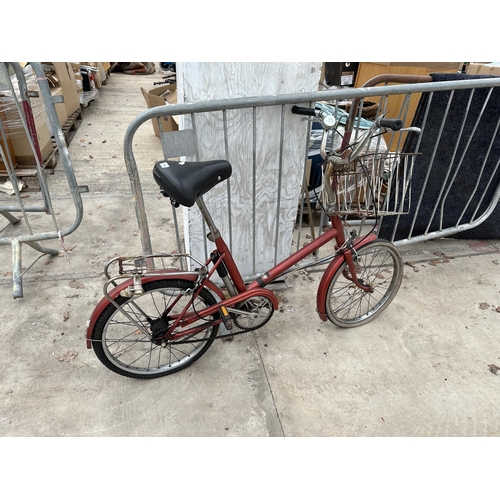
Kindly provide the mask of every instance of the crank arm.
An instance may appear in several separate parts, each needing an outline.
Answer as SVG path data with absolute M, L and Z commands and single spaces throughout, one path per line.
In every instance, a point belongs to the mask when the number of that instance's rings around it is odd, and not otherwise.
M 249 316 L 258 316 L 258 314 L 254 312 L 250 311 L 243 311 L 239 309 L 229 308 L 228 306 L 227 310 L 228 312 L 240 315 Z

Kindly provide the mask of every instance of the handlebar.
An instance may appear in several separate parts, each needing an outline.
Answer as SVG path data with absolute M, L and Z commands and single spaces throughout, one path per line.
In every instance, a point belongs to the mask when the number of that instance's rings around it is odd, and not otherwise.
M 399 119 L 380 118 L 375 122 L 378 128 L 382 127 L 390 129 L 395 131 L 399 131 L 403 126 L 403 121 Z M 320 109 L 312 108 L 301 107 L 294 105 L 291 110 L 292 113 L 300 115 L 318 117 L 321 113 Z
M 403 129 L 403 121 L 400 119 L 393 119 L 382 116 L 374 120 L 369 128 L 359 135 L 354 142 L 349 145 L 336 152 L 327 152 L 328 131 L 336 129 L 339 123 L 334 115 L 325 112 L 319 108 L 302 107 L 294 105 L 291 110 L 292 114 L 314 117 L 320 121 L 323 128 L 323 137 L 321 142 L 320 151 L 321 157 L 326 160 L 328 158 L 336 158 L 336 163 L 342 163 L 351 161 L 360 156 L 369 142 L 375 135 L 379 129 L 389 129 L 395 131 L 414 131 L 420 134 L 421 130 L 414 127 Z
M 381 127 L 388 128 L 394 131 L 400 131 L 403 126 L 403 121 L 399 119 L 379 118 L 381 119 L 377 120 L 377 125 Z
M 309 108 L 301 107 L 294 105 L 291 110 L 292 113 L 295 114 L 309 116 L 313 116 L 315 117 L 319 111 L 314 108 Z
M 320 107 L 312 108 L 307 108 L 299 106 L 293 106 L 291 110 L 293 114 L 314 117 L 321 122 L 323 129 L 323 136 L 320 147 L 320 155 L 324 160 L 331 159 L 337 164 L 345 164 L 358 158 L 363 152 L 372 138 L 377 134 L 384 131 L 376 132 L 382 129 L 389 129 L 397 132 L 412 131 L 418 133 L 422 131 L 415 127 L 403 128 L 403 120 L 396 118 L 386 118 L 382 116 L 374 120 L 368 128 L 356 137 L 355 141 L 349 144 L 349 137 L 344 137 L 342 148 L 336 151 L 327 151 L 328 135 L 329 131 L 337 129 L 339 122 L 334 115 L 323 111 Z
M 399 131 L 403 126 L 403 121 L 399 119 L 395 119 L 385 118 L 381 118 L 377 119 L 375 123 L 378 128 L 386 128 L 390 129 L 394 131 Z M 301 107 L 294 105 L 291 110 L 293 114 L 316 117 L 321 117 L 323 113 L 320 109 L 315 108 L 311 108 Z

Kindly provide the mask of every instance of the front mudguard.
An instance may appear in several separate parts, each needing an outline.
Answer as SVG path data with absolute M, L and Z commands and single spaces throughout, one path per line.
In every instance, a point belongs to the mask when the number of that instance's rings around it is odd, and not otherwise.
M 318 287 L 317 298 L 317 307 L 316 309 L 319 316 L 322 321 L 327 321 L 326 304 L 326 300 L 328 287 L 335 274 L 345 260 L 345 256 L 341 253 L 334 258 L 325 271 Z M 353 247 L 357 250 L 363 246 L 376 240 L 377 236 L 372 234 L 367 236 L 361 237 L 354 241 Z
M 105 295 L 97 305 L 93 311 L 90 318 L 87 322 L 86 339 L 87 348 L 90 349 L 92 345 L 92 333 L 97 320 L 106 308 L 111 303 Z M 142 277 L 141 282 L 143 284 L 162 279 L 179 279 L 179 280 L 196 282 L 200 276 L 194 273 L 192 274 L 186 273 L 168 272 L 163 276 L 156 275 Z M 133 285 L 133 279 L 127 279 L 109 292 L 109 295 L 113 301 L 119 296 L 121 292 L 129 286 Z M 211 292 L 222 300 L 226 298 L 221 289 L 211 281 L 207 281 L 205 285 Z

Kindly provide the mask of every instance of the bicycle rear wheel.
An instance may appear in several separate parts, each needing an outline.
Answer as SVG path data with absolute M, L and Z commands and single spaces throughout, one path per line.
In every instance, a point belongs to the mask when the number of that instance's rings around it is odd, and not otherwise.
M 172 341 L 161 340 L 172 321 L 172 317 L 181 313 L 192 299 L 192 295 L 187 291 L 193 288 L 193 282 L 178 280 L 158 280 L 143 284 L 144 294 L 128 298 L 119 296 L 116 300 L 124 312 L 110 303 L 97 319 L 92 335 L 92 346 L 97 357 L 107 368 L 121 375 L 134 378 L 150 379 L 174 373 L 187 367 L 200 358 L 208 349 L 213 342 L 218 332 L 218 326 L 210 322 L 218 318 L 218 314 L 199 320 L 187 328 L 192 329 L 198 327 L 197 333 Z M 214 296 L 206 289 L 202 289 L 198 296 L 190 306 L 186 313 L 199 311 L 216 303 Z M 140 330 L 139 325 L 147 332 Z M 180 327 L 177 332 L 183 332 Z
M 357 287 L 353 281 L 347 262 L 343 263 L 334 275 L 328 287 L 325 306 L 327 315 L 330 321 L 339 327 L 348 328 L 362 325 L 374 319 L 389 305 L 396 295 L 401 285 L 403 273 L 403 261 L 397 248 L 390 242 L 383 240 L 377 240 L 360 247 L 353 255 L 357 277 L 361 283 L 373 287 L 369 293 Z

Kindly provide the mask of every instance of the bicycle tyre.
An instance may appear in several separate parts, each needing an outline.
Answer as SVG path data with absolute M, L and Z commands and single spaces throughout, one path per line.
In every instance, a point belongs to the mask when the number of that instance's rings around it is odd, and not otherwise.
M 127 377 L 143 379 L 151 379 L 175 373 L 189 366 L 201 357 L 213 343 L 218 331 L 218 326 L 210 323 L 210 319 L 218 319 L 218 313 L 195 324 L 207 323 L 207 328 L 189 338 L 193 343 L 181 343 L 186 338 L 182 338 L 178 341 L 167 341 L 163 347 L 152 340 L 152 322 L 159 319 L 162 313 L 174 300 L 178 300 L 170 314 L 180 313 L 192 297 L 186 291 L 193 288 L 193 281 L 169 280 L 160 279 L 143 284 L 144 293 L 131 298 L 117 297 L 116 302 L 138 323 L 147 329 L 148 337 L 112 303 L 107 306 L 97 320 L 91 337 L 93 349 L 99 360 L 111 371 Z M 206 289 L 202 289 L 194 303 L 187 312 L 199 310 L 217 303 L 215 297 Z
M 403 260 L 396 246 L 388 241 L 382 240 L 377 240 L 360 247 L 356 250 L 355 263 L 358 278 L 364 283 L 369 284 L 373 287 L 373 292 L 366 292 L 356 286 L 350 278 L 350 270 L 345 260 L 334 275 L 328 286 L 325 307 L 328 319 L 337 326 L 344 328 L 360 326 L 374 319 L 385 310 L 395 297 L 401 285 L 403 274 Z

